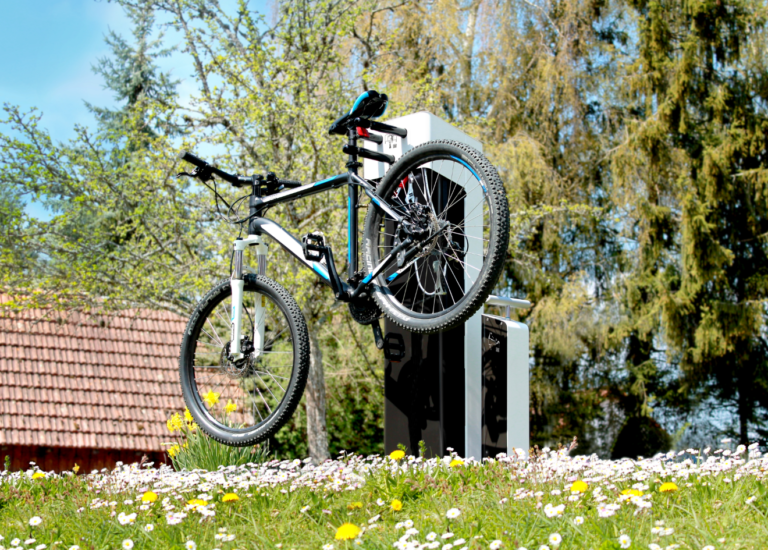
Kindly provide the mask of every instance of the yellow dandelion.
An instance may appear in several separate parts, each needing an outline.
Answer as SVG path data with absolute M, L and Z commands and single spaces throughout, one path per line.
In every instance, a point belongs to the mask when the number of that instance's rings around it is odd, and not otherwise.
M 626 489 L 621 492 L 622 495 L 642 496 L 643 492 L 639 490 L 635 489 Z
M 208 502 L 204 500 L 195 498 L 197 499 L 192 499 L 187 502 L 187 504 L 195 507 L 202 506 L 207 506 Z
M 158 499 L 158 495 L 155 492 L 151 491 L 147 491 L 142 495 L 141 500 L 143 502 L 147 502 L 151 503 L 156 501 Z
M 46 476 L 43 472 L 39 472 L 39 471 L 32 475 L 32 479 L 34 480 L 42 478 L 45 478 Z
M 661 485 L 659 489 L 659 492 L 663 493 L 670 492 L 674 492 L 678 490 L 678 486 L 675 483 L 671 482 L 666 482 Z
M 213 407 L 214 405 L 218 403 L 219 399 L 220 393 L 214 392 L 210 389 L 207 393 L 202 396 L 204 400 L 209 407 Z
M 239 497 L 234 493 L 227 493 L 222 497 L 222 501 L 225 502 L 239 501 Z
M 173 458 L 179 453 L 181 449 L 179 445 L 177 444 L 176 444 L 172 446 L 167 451 L 170 457 Z
M 402 509 L 403 505 L 401 501 L 397 499 L 396 499 L 391 502 L 391 508 L 395 511 L 399 511 Z
M 352 502 L 347 506 L 348 510 L 353 510 L 358 508 L 362 508 L 363 505 L 362 502 Z
M 335 540 L 349 540 L 353 539 L 358 536 L 361 531 L 360 528 L 353 524 L 349 523 L 345 523 L 339 526 L 335 535 Z
M 194 418 L 191 414 L 188 408 L 185 408 L 184 415 L 185 420 L 189 423 L 194 422 Z
M 227 414 L 231 414 L 233 412 L 237 409 L 237 405 L 230 400 L 229 399 L 225 407 L 225 411 Z
M 75 474 L 77 474 L 80 468 L 80 466 L 76 463 L 75 462 L 73 469 L 72 469 Z
M 452 459 L 449 465 L 452 468 L 459 467 L 457 466 L 461 466 L 465 463 L 462 460 L 458 459 Z
M 405 457 L 405 452 L 399 449 L 390 453 L 389 458 L 398 461 Z
M 583 493 L 587 491 L 588 489 L 588 484 L 585 482 L 581 480 L 577 480 L 572 484 L 570 489 L 572 493 Z

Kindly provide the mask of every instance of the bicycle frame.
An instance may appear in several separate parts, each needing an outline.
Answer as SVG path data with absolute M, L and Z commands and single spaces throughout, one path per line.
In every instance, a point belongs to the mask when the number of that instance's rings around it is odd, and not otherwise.
M 376 194 L 373 183 L 358 176 L 354 165 L 348 173 L 338 175 L 316 182 L 263 197 L 252 195 L 250 201 L 251 217 L 247 238 L 234 240 L 234 267 L 231 280 L 232 292 L 231 346 L 230 355 L 233 360 L 242 359 L 241 338 L 242 299 L 244 286 L 243 273 L 243 252 L 247 247 L 256 246 L 259 274 L 265 275 L 267 246 L 262 240 L 262 234 L 271 237 L 302 264 L 311 269 L 327 283 L 332 286 L 331 274 L 326 266 L 319 262 L 307 259 L 304 255 L 302 243 L 276 222 L 258 215 L 268 208 L 279 204 L 286 203 L 347 185 L 349 189 L 348 204 L 348 247 L 349 277 L 353 277 L 358 271 L 358 188 L 362 188 L 374 205 L 396 221 L 401 222 L 404 218 Z M 345 299 L 354 298 L 377 276 L 395 260 L 398 252 L 413 243 L 405 240 L 401 245 L 392 250 L 374 270 L 363 278 L 354 288 L 344 282 L 340 282 Z M 254 322 L 254 357 L 259 355 L 262 336 L 261 322 Z M 256 304 L 257 310 L 264 306 Z

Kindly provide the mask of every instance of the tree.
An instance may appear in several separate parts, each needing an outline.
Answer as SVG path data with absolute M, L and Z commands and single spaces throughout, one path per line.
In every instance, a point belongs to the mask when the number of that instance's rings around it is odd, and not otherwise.
M 94 108 L 99 122 L 95 130 L 75 127 L 76 137 L 65 143 L 55 143 L 41 126 L 39 112 L 22 113 L 19 109 L 6 104 L 4 124 L 10 131 L 0 134 L 0 182 L 22 196 L 39 201 L 55 215 L 49 220 L 26 218 L 18 235 L 2 243 L 4 252 L 17 245 L 38 252 L 21 265 L 10 255 L 3 253 L 2 283 L 16 295 L 16 303 L 29 299 L 58 307 L 125 307 L 140 305 L 186 312 L 192 300 L 212 277 L 221 254 L 221 246 L 212 248 L 208 238 L 214 217 L 199 191 L 173 179 L 176 168 L 168 135 L 157 130 L 170 127 L 175 106 L 172 82 L 157 71 L 155 60 L 162 52 L 153 52 L 149 39 L 152 21 L 151 11 L 131 11 L 137 44 L 133 47 L 112 33 L 107 42 L 113 46 L 113 59 L 103 60 L 96 68 L 125 103 L 117 110 Z
M 138 112 L 145 126 L 143 131 L 150 135 L 178 135 L 183 130 L 172 119 L 178 81 L 171 80 L 168 74 L 161 72 L 157 64 L 158 58 L 170 56 L 174 48 L 162 48 L 163 34 L 152 37 L 155 26 L 155 17 L 154 10 L 127 6 L 124 11 L 132 23 L 134 43 L 130 44 L 122 37 L 112 30 L 105 38 L 105 42 L 111 49 L 111 56 L 100 58 L 92 70 L 104 79 L 104 87 L 114 92 L 114 99 L 123 104 L 118 110 L 86 104 L 96 116 L 100 126 L 120 132 L 125 128 Z M 169 115 L 160 119 L 154 117 L 150 118 L 149 110 L 151 105 L 161 106 Z
M 633 313 L 634 364 L 638 366 L 649 361 L 661 337 L 668 345 L 668 358 L 679 363 L 684 378 L 680 391 L 697 400 L 710 396 L 736 404 L 739 441 L 748 442 L 751 426 L 764 421 L 768 397 L 768 369 L 764 331 L 767 263 L 765 236 L 768 226 L 766 197 L 768 116 L 763 98 L 766 92 L 765 27 L 765 3 L 736 0 L 712 3 L 652 2 L 637 0 L 628 3 L 638 18 L 638 56 L 624 66 L 628 139 L 613 153 L 617 189 L 631 197 L 641 262 L 628 281 L 628 304 Z

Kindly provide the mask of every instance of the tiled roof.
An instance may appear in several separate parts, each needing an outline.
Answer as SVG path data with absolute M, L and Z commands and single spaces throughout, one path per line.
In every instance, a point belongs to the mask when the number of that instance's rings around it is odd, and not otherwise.
M 146 310 L 130 310 L 102 315 L 38 310 L 11 313 L 0 311 L 0 445 L 29 445 L 151 451 L 164 449 L 161 443 L 171 441 L 165 422 L 171 412 L 184 410 L 178 374 L 179 343 L 187 321 L 171 313 Z M 0 303 L 6 298 L 0 294 Z

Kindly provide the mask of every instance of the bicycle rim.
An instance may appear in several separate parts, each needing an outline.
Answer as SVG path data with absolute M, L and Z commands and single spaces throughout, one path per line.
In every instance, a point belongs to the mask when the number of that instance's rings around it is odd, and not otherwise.
M 222 293 L 203 311 L 199 322 L 200 330 L 194 346 L 192 389 L 200 410 L 215 427 L 230 433 L 249 432 L 267 423 L 281 408 L 291 389 L 296 353 L 292 331 L 287 314 L 269 293 L 255 291 L 246 285 L 243 296 L 241 348 L 246 356 L 241 361 L 233 362 L 228 359 L 230 348 L 230 320 L 232 316 L 231 293 Z M 257 326 L 260 337 L 255 337 L 254 330 Z

